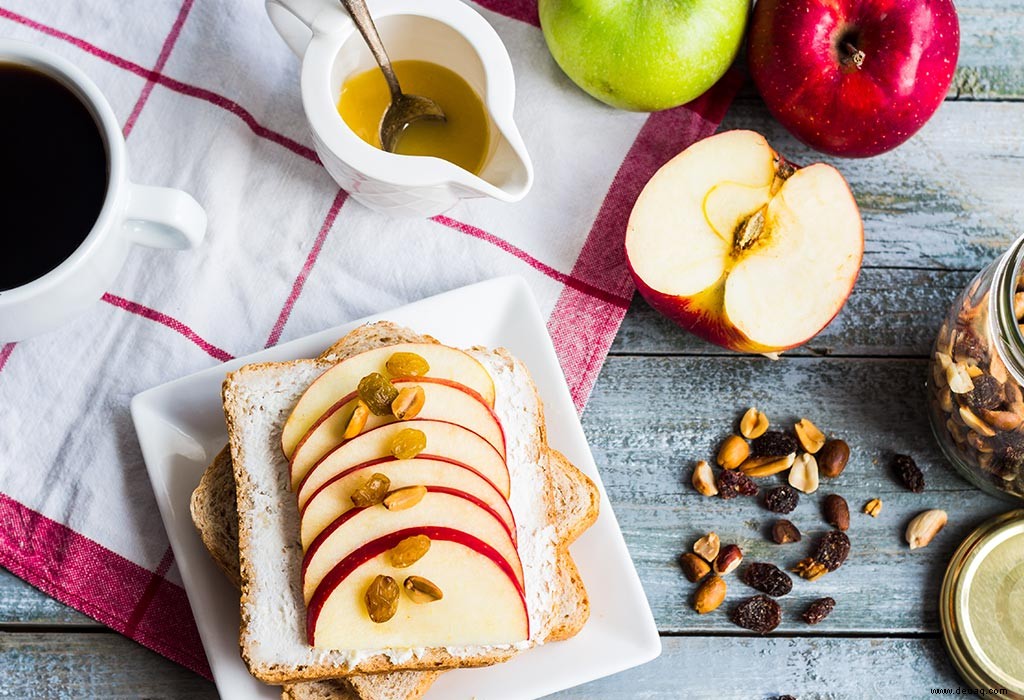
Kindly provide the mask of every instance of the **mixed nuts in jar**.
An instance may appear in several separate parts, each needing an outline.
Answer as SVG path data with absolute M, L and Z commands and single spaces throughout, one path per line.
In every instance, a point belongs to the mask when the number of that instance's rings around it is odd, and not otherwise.
M 999 259 L 980 273 L 958 297 L 940 329 L 932 354 L 928 391 L 930 419 L 937 438 L 947 457 L 969 481 L 995 495 L 1024 498 L 1024 370 L 1024 336 L 1020 330 L 1024 320 L 1024 272 L 1021 268 L 1024 241 L 1022 237 Z

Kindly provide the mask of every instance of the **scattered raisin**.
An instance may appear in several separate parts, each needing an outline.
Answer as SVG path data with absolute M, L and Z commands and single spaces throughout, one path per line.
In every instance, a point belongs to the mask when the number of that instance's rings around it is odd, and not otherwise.
M 734 624 L 749 630 L 763 634 L 770 632 L 776 628 L 781 622 L 781 609 L 778 603 L 765 595 L 758 595 L 748 599 L 742 603 L 732 612 L 731 619 Z
M 802 614 L 802 618 L 808 625 L 814 625 L 824 620 L 833 610 L 837 602 L 832 597 L 825 597 L 813 601 Z
M 830 530 L 819 540 L 814 560 L 825 566 L 828 571 L 835 571 L 844 563 L 851 549 L 851 544 L 848 536 L 843 532 L 836 530 Z
M 784 456 L 798 451 L 799 445 L 795 437 L 780 431 L 769 431 L 752 441 L 751 445 L 752 455 L 759 457 L 771 457 Z
M 758 490 L 757 486 L 750 477 L 738 470 L 722 470 L 717 477 L 717 486 L 719 491 L 719 495 L 724 499 L 730 499 L 739 496 L 752 496 L 757 494 Z
M 363 400 L 373 414 L 379 416 L 391 414 L 391 405 L 399 392 L 389 380 L 381 374 L 374 372 L 363 377 L 360 381 L 357 388 L 359 398 Z
M 792 589 L 792 579 L 784 572 L 774 565 L 769 563 L 755 562 L 745 568 L 742 575 L 742 579 L 747 585 L 773 597 L 779 597 L 788 594 Z
M 797 542 L 801 541 L 802 536 L 798 529 L 791 521 L 784 519 L 780 519 L 775 522 L 772 528 L 772 540 L 778 544 L 783 544 Z
M 786 514 L 792 512 L 795 508 L 799 499 L 798 491 L 787 485 L 781 485 L 767 491 L 765 498 L 765 505 L 771 512 Z
M 974 378 L 973 383 L 974 389 L 962 395 L 967 405 L 974 409 L 996 409 L 1003 401 L 1002 385 L 996 379 L 989 375 L 983 374 Z
M 892 458 L 892 468 L 899 480 L 906 488 L 915 493 L 921 493 L 925 487 L 924 475 L 911 456 L 907 455 L 897 454 Z

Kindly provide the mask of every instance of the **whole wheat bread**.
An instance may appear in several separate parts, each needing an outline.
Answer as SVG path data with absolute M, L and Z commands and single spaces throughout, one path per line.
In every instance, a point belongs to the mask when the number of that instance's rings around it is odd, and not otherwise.
M 413 676 L 425 680 L 426 674 L 399 674 L 400 669 L 419 670 L 484 665 L 505 660 L 517 652 L 514 648 L 458 654 L 439 648 L 405 658 L 376 654 L 368 658 L 350 660 L 335 652 L 314 650 L 306 646 L 301 633 L 304 610 L 295 573 L 300 557 L 293 498 L 287 488 L 286 464 L 277 447 L 281 424 L 305 387 L 333 362 L 372 347 L 409 341 L 422 342 L 426 339 L 389 324 L 373 324 L 349 334 L 317 360 L 247 366 L 227 377 L 224 392 L 238 502 L 243 627 L 241 640 L 244 657 L 254 675 L 267 682 L 282 683 L 366 673 L 389 673 L 370 679 Z M 533 482 L 543 504 L 534 517 L 542 526 L 527 534 L 549 548 L 539 569 L 546 573 L 535 576 L 534 587 L 548 594 L 535 596 L 538 602 L 531 611 L 532 631 L 530 645 L 567 638 L 580 629 L 590 613 L 584 588 L 567 547 L 597 516 L 597 493 L 591 481 L 547 445 L 541 401 L 525 367 L 505 351 L 470 350 L 489 369 L 499 389 L 498 412 L 506 426 L 523 426 L 510 442 L 510 456 L 515 448 L 528 457 L 527 466 L 518 468 Z M 295 638 L 266 648 L 270 629 L 291 629 Z M 297 695 L 308 690 L 315 693 L 333 691 L 303 683 L 306 689 L 290 688 L 288 697 L 327 697 L 323 694 Z M 265 561 L 268 546 L 287 563 L 275 568 Z M 223 555 L 223 542 L 213 543 L 203 537 L 218 558 Z M 206 484 L 227 484 L 222 475 L 210 474 Z M 233 567 L 229 556 L 224 556 L 224 568 Z M 353 676 L 353 683 L 369 679 Z M 393 692 L 385 697 L 407 697 Z

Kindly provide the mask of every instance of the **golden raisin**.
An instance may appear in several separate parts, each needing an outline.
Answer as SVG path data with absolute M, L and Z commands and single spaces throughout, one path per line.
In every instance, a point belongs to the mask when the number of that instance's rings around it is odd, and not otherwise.
M 398 432 L 393 439 L 391 447 L 392 453 L 395 457 L 402 460 L 414 458 L 426 448 L 426 436 L 424 432 L 416 429 L 407 428 Z
M 386 475 L 379 473 L 373 473 L 363 485 L 353 491 L 350 498 L 354 505 L 358 507 L 367 507 L 382 503 L 390 488 L 390 480 Z
M 388 379 L 379 373 L 371 373 L 360 380 L 358 387 L 358 394 L 360 399 L 365 402 L 369 409 L 374 415 L 383 416 L 391 413 L 391 405 L 399 392 Z
M 372 621 L 376 623 L 382 623 L 391 619 L 397 613 L 400 590 L 396 581 L 389 576 L 377 575 L 366 590 L 364 598 L 368 614 Z
M 409 352 L 396 352 L 386 361 L 386 368 L 389 374 L 393 377 L 408 377 L 423 376 L 427 374 L 430 368 L 428 362 L 421 356 L 415 353 Z
M 430 548 L 431 542 L 430 538 L 426 535 L 421 534 L 405 538 L 398 543 L 390 552 L 390 556 L 391 564 L 398 568 L 405 568 L 413 564 L 425 555 Z

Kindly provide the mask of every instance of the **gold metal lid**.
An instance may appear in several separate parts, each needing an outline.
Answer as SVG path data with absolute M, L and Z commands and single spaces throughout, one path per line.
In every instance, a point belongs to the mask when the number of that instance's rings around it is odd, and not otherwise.
M 986 521 L 969 535 L 955 552 L 945 574 L 941 591 L 940 618 L 946 647 L 961 676 L 971 687 L 982 690 L 1006 690 L 999 696 L 1024 700 L 1024 510 L 1015 510 Z

